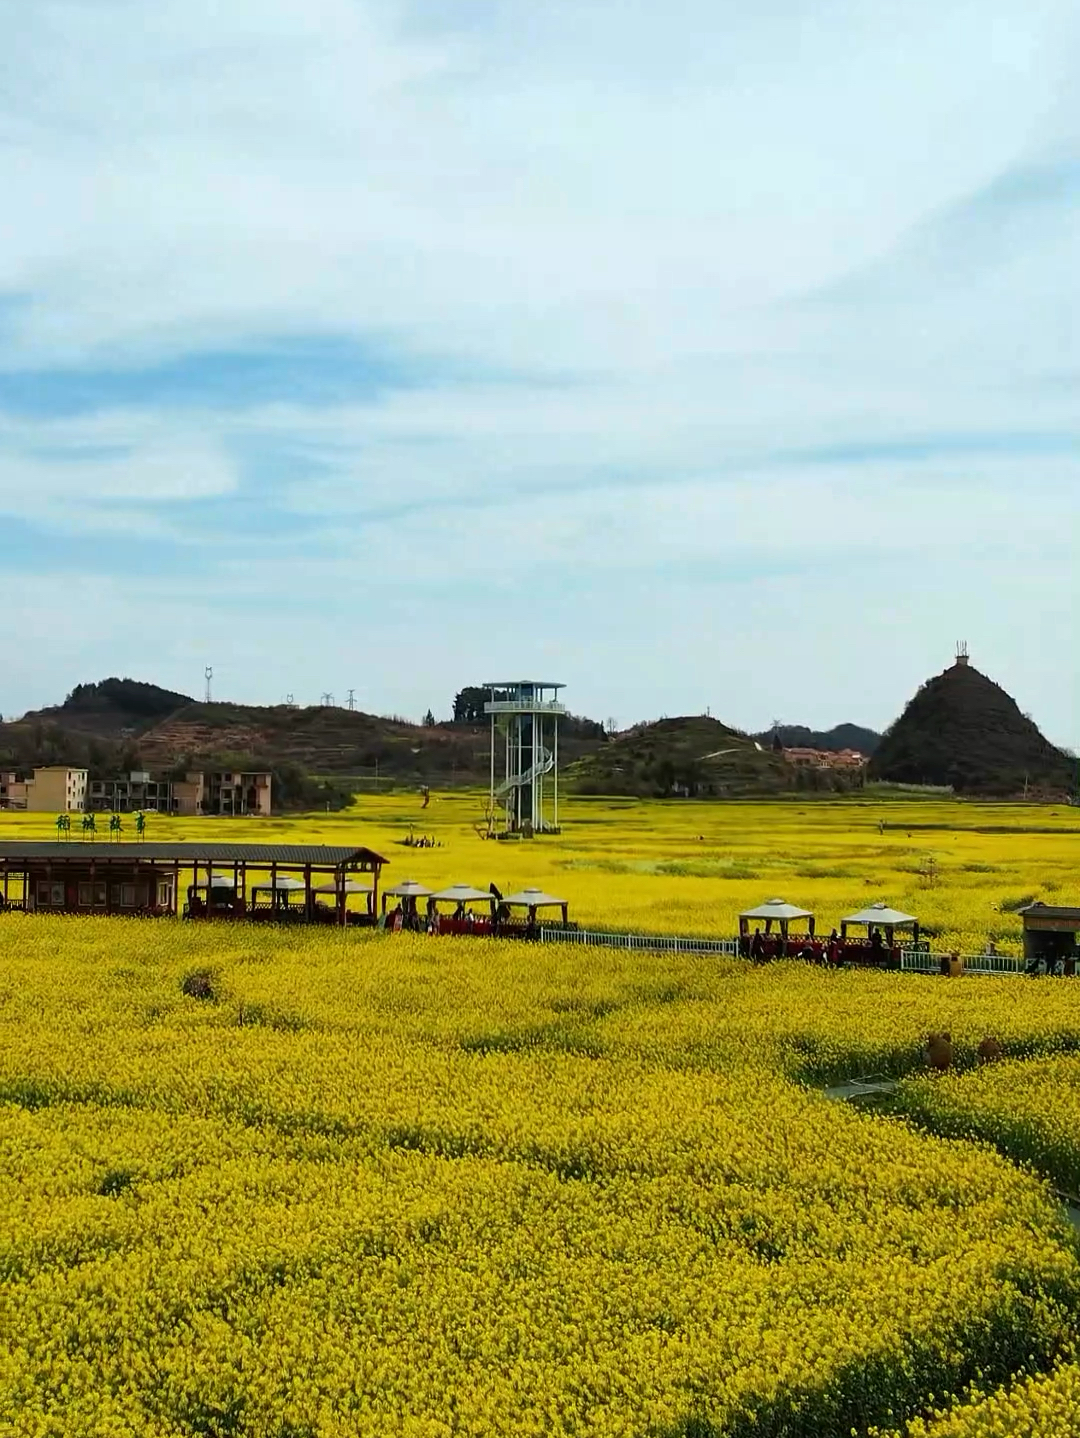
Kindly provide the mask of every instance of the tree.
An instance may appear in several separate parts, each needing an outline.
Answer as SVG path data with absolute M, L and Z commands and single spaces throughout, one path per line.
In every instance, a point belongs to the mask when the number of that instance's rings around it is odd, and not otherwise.
M 435 727 L 436 723 L 435 717 L 430 707 L 424 716 L 423 721 L 424 727 Z

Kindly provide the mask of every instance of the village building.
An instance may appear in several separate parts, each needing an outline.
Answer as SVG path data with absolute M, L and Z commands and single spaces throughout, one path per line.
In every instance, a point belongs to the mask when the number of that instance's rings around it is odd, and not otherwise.
M 88 773 L 86 769 L 63 766 L 46 766 L 33 770 L 33 778 L 25 779 L 11 771 L 0 774 L 0 808 L 55 813 L 82 812 L 86 804 Z
M 868 757 L 858 751 L 848 748 L 837 751 L 822 750 L 805 747 L 784 747 L 781 751 L 785 760 L 796 767 L 811 768 L 823 770 L 858 770 L 864 768 L 869 762 Z

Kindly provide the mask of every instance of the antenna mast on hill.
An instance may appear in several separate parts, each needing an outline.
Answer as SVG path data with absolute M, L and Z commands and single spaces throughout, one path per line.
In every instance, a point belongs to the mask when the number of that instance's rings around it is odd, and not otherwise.
M 204 671 L 205 685 L 205 703 L 211 704 L 211 683 L 213 675 L 213 670 L 212 666 L 206 666 Z
M 969 654 L 967 641 L 961 640 L 957 642 L 956 655 L 956 664 L 962 667 L 966 667 L 969 662 Z

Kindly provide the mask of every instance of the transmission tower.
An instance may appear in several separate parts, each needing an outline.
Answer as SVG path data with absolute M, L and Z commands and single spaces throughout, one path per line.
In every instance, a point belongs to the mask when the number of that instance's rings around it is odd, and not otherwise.
M 334 707 L 334 696 L 328 691 L 321 694 L 321 704 L 325 707 Z
M 347 707 L 349 711 L 355 711 L 356 706 L 355 701 L 355 690 L 351 688 L 348 690 Z
M 211 683 L 213 675 L 213 670 L 212 666 L 206 666 L 204 671 L 205 685 L 205 701 L 207 704 L 211 703 Z

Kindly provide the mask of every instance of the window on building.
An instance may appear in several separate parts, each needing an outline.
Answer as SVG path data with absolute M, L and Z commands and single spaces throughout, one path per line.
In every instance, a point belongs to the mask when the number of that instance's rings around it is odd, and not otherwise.
M 134 884 L 123 884 L 119 886 L 120 888 L 120 903 L 121 907 L 135 907 L 136 903 L 136 888 Z
M 78 903 L 80 908 L 90 908 L 93 904 L 93 885 L 89 882 L 80 882 L 78 886 Z
M 94 903 L 96 907 L 107 907 L 107 886 L 105 882 L 100 881 L 95 883 L 94 888 Z

